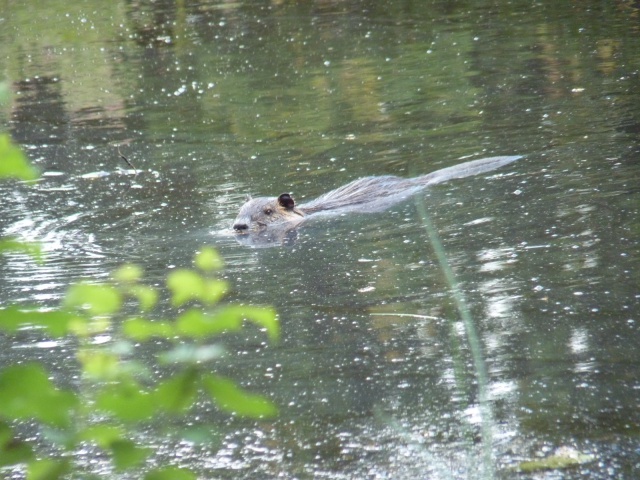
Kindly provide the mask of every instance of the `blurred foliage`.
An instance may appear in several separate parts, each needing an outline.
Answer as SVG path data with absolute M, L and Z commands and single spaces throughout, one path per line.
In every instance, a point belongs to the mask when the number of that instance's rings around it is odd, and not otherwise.
M 0 179 L 5 178 L 13 178 L 21 180 L 35 180 L 38 176 L 37 170 L 29 164 L 22 150 L 14 144 L 8 134 L 4 133 L 0 135 Z
M 212 248 L 203 248 L 195 257 L 196 270 L 176 270 L 167 277 L 167 286 L 171 293 L 171 305 L 178 306 L 188 305 L 187 310 L 170 320 L 154 321 L 144 318 L 144 314 L 155 307 L 160 297 L 158 289 L 141 283 L 142 273 L 138 266 L 126 265 L 114 272 L 111 282 L 103 284 L 78 283 L 70 286 L 61 306 L 54 311 L 8 307 L 0 310 L 0 329 L 8 334 L 26 328 L 40 330 L 53 337 L 73 336 L 78 342 L 77 361 L 89 388 L 63 389 L 56 386 L 45 366 L 38 363 L 11 366 L 0 372 L 0 465 L 28 464 L 28 478 L 60 478 L 74 468 L 71 457 L 73 451 L 88 442 L 109 453 L 116 471 L 140 467 L 153 451 L 130 440 L 136 428 L 160 415 L 185 416 L 203 396 L 223 411 L 243 417 L 262 418 L 277 415 L 275 404 L 262 396 L 247 392 L 230 379 L 210 373 L 210 364 L 224 353 L 223 347 L 210 341 L 212 336 L 241 329 L 245 320 L 255 323 L 274 341 L 279 338 L 279 326 L 275 311 L 267 307 L 220 305 L 219 301 L 227 289 L 226 282 L 211 277 L 222 268 L 222 260 Z M 12 424 L 32 420 L 57 431 L 54 443 L 68 454 L 41 459 L 34 454 L 35 446 L 20 439 Z M 172 373 L 150 382 L 147 369 L 127 359 L 138 342 L 162 340 L 172 346 L 157 355 L 157 362 Z M 161 469 L 149 473 L 146 478 L 196 478 L 185 470 Z M 97 348 L 92 341 L 95 335 L 108 333 L 120 341 Z M 94 422 L 89 417 L 103 419 Z
M 25 154 L 12 140 L 9 134 L 0 132 L 0 180 L 5 179 L 12 179 L 26 181 L 34 180 L 38 178 L 38 171 L 29 162 Z M 38 261 L 41 261 L 41 250 L 39 245 L 35 243 L 22 242 L 9 238 L 0 238 L 0 253 L 9 251 L 25 253 L 30 255 Z M 0 82 L 0 106 L 9 98 L 9 91 L 6 82 Z
M 241 329 L 245 319 L 259 325 L 274 342 L 279 336 L 279 326 L 275 312 L 272 308 L 234 305 L 218 305 L 228 289 L 228 283 L 213 276 L 223 267 L 223 260 L 213 248 L 203 248 L 194 258 L 196 270 L 182 269 L 170 272 L 166 282 L 171 295 L 170 304 L 187 309 L 173 319 L 156 322 L 143 317 L 158 304 L 161 295 L 157 288 L 142 283 L 143 271 L 136 265 L 125 265 L 113 273 L 111 281 L 103 284 L 79 283 L 70 286 L 59 308 L 48 311 L 11 306 L 0 309 L 0 330 L 10 334 L 24 329 L 39 330 L 52 337 L 74 337 L 78 344 L 76 357 L 83 376 L 90 388 L 66 389 L 57 387 L 45 365 L 37 362 L 10 366 L 0 372 L 0 467 L 27 463 L 27 479 L 61 479 L 76 467 L 71 460 L 73 451 L 88 443 L 95 445 L 109 454 L 116 472 L 141 467 L 153 451 L 130 440 L 135 427 L 160 415 L 185 415 L 203 396 L 224 411 L 236 415 L 255 418 L 271 417 L 277 413 L 275 405 L 262 396 L 246 392 L 232 380 L 209 373 L 208 363 L 220 357 L 224 351 L 220 345 L 209 343 L 212 336 Z M 12 143 L 8 135 L 0 135 L 0 178 L 34 179 L 38 176 L 20 149 Z M 166 376 L 150 383 L 146 368 L 126 359 L 137 343 L 160 339 L 172 346 L 158 356 L 158 362 L 172 372 Z M 55 433 L 46 439 L 68 453 L 42 458 L 35 453 L 35 443 L 21 440 L 15 425 L 34 421 Z M 38 246 L 11 239 L 1 239 L 0 252 L 25 252 L 40 260 L 41 254 Z M 181 469 L 156 469 L 144 478 L 196 478 L 192 473 Z M 93 344 L 94 335 L 109 333 L 119 342 L 98 347 Z M 102 421 L 90 421 L 99 411 Z
M 78 344 L 76 356 L 84 385 L 77 388 L 59 388 L 52 379 L 46 365 L 40 362 L 12 365 L 0 371 L 0 467 L 26 464 L 27 480 L 51 480 L 61 478 L 81 468 L 73 462 L 73 453 L 88 443 L 94 445 L 109 454 L 115 471 L 122 471 L 141 467 L 153 451 L 133 441 L 135 429 L 158 416 L 181 416 L 187 414 L 203 397 L 225 412 L 242 417 L 263 418 L 277 415 L 277 407 L 265 397 L 247 392 L 230 379 L 210 373 L 210 364 L 224 353 L 222 346 L 210 341 L 213 336 L 242 329 L 244 320 L 252 322 L 265 331 L 272 341 L 279 339 L 279 324 L 273 308 L 218 304 L 228 290 L 228 282 L 214 277 L 223 267 L 223 260 L 213 248 L 204 247 L 194 258 L 195 269 L 178 269 L 169 274 L 166 281 L 172 306 L 187 308 L 170 320 L 151 320 L 143 317 L 157 306 L 161 296 L 158 288 L 142 283 L 143 270 L 135 265 L 124 265 L 114 272 L 110 282 L 101 284 L 83 282 L 70 285 L 59 308 L 46 311 L 15 306 L 0 308 L 0 331 L 9 334 L 25 330 L 35 330 L 52 337 L 73 337 Z M 0 134 L 0 179 L 34 180 L 39 177 L 21 149 L 15 145 L 8 134 Z M 148 369 L 127 357 L 141 342 L 162 340 L 171 346 L 157 356 L 158 364 L 171 373 L 151 381 Z M 10 238 L 0 238 L 0 253 L 26 253 L 41 263 L 42 255 L 39 245 Z M 43 438 L 64 454 L 40 454 L 41 442 L 20 439 L 20 425 L 35 422 L 42 428 Z M 146 473 L 146 479 L 196 479 L 191 471 L 175 468 L 159 468 Z M 108 333 L 118 341 L 97 348 L 93 341 L 96 335 Z M 3 82 L 0 94 L 3 101 L 9 96 Z M 185 438 L 201 437 L 200 433 L 193 435 L 187 430 L 183 432 Z

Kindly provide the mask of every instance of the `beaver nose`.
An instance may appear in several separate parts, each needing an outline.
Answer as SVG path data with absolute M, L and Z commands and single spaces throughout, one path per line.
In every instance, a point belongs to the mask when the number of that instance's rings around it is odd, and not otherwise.
M 248 229 L 248 225 L 245 223 L 236 223 L 233 225 L 233 229 L 237 231 L 243 231 Z

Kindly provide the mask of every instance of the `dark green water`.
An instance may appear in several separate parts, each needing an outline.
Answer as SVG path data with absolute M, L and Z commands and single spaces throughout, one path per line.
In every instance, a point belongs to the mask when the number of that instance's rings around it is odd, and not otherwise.
M 148 443 L 160 450 L 155 460 L 194 468 L 204 478 L 636 478 L 640 473 L 640 277 L 640 10 L 635 2 L 399 2 L 96 2 L 0 2 L 0 78 L 12 92 L 10 102 L 0 107 L 0 121 L 44 174 L 33 188 L 11 183 L 1 185 L 0 233 L 43 242 L 48 258 L 41 267 L 18 255 L 0 258 L 0 303 L 56 304 L 69 282 L 84 278 L 99 280 L 124 261 L 140 263 L 154 282 L 161 282 L 168 268 L 187 266 L 199 245 L 215 245 L 226 259 L 233 302 L 274 305 L 280 313 L 283 340 L 273 347 L 253 329 L 227 340 L 230 353 L 219 369 L 280 404 L 281 416 L 272 422 L 239 421 L 203 409 L 189 421 L 220 428 L 220 444 L 206 448 L 174 443 L 149 433 Z M 470 159 L 522 153 L 526 158 L 495 173 L 439 185 L 417 198 L 427 210 L 469 310 L 470 322 L 462 320 L 414 200 L 383 213 L 323 219 L 302 226 L 291 246 L 255 249 L 240 245 L 228 230 L 246 193 L 272 196 L 288 190 L 303 202 L 364 175 L 415 176 Z M 61 379 L 69 379 L 73 345 L 26 337 L 0 340 L 2 365 L 33 358 L 44 358 Z M 569 451 L 593 456 L 591 461 L 575 467 L 521 476 L 509 470 L 519 463 Z M 107 466 L 85 454 L 88 469 L 110 477 Z M 139 171 L 135 176 L 119 157 L 118 146 Z

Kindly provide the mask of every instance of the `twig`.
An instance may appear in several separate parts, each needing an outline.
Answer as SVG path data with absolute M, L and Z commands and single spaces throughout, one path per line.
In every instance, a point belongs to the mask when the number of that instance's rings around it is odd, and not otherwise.
M 128 166 L 134 170 L 134 177 L 137 176 L 138 172 L 138 171 L 135 167 L 120 151 L 120 147 L 118 144 L 117 149 L 118 153 L 121 159 L 122 159 L 126 162 Z

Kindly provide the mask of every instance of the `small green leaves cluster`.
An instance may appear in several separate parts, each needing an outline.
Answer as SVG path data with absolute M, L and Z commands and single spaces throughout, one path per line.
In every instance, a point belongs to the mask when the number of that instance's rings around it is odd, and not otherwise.
M 9 135 L 5 133 L 0 133 L 0 180 L 5 179 L 10 179 L 26 181 L 35 180 L 38 176 L 38 172 L 28 161 L 22 150 L 17 146 L 13 142 Z M 0 253 L 5 252 L 16 252 L 25 253 L 33 256 L 36 260 L 41 261 L 41 251 L 39 245 L 34 243 L 20 242 L 14 239 L 0 238 Z M 0 81 L 0 105 L 4 97 L 2 91 L 5 84 Z
M 142 268 L 134 265 L 123 266 L 113 273 L 111 281 L 103 284 L 79 283 L 69 287 L 60 307 L 50 311 L 9 307 L 0 310 L 0 331 L 10 333 L 27 328 L 37 329 L 54 338 L 71 336 L 78 340 L 77 363 L 82 373 L 80 384 L 73 388 L 58 388 L 43 365 L 36 362 L 11 366 L 0 371 L 0 468 L 21 463 L 27 464 L 27 479 L 57 479 L 74 471 L 73 452 L 85 443 L 95 445 L 110 455 L 114 469 L 119 471 L 141 467 L 153 451 L 132 441 L 132 430 L 161 416 L 185 416 L 198 401 L 208 400 L 224 412 L 244 417 L 263 418 L 277 414 L 276 406 L 264 397 L 246 391 L 230 379 L 213 373 L 212 363 L 223 354 L 224 348 L 213 340 L 222 333 L 241 330 L 247 321 L 255 325 L 273 341 L 279 338 L 279 325 L 275 311 L 269 307 L 220 304 L 229 287 L 227 283 L 216 276 L 224 262 L 213 248 L 203 248 L 194 258 L 195 269 L 176 269 L 166 277 L 166 291 L 144 284 Z M 32 445 L 20 439 L 13 429 L 15 423 L 34 420 L 41 424 L 46 435 L 64 453 L 50 458 L 39 458 Z M 169 373 L 156 380 L 147 368 L 135 360 L 135 350 L 141 342 L 160 340 L 169 347 L 157 355 L 157 363 Z M 188 469 L 164 468 L 145 473 L 147 479 L 196 478 Z M 161 320 L 149 316 L 163 296 L 168 291 L 168 300 L 177 313 L 172 318 Z M 110 335 L 114 341 L 97 348 L 92 341 L 96 335 Z M 190 432 L 184 431 L 184 437 L 189 438 Z
M 79 283 L 69 287 L 60 308 L 48 311 L 11 306 L 0 309 L 0 332 L 11 334 L 20 330 L 37 330 L 53 338 L 74 337 L 77 344 L 77 368 L 81 370 L 80 382 L 72 388 L 61 388 L 56 385 L 46 367 L 40 362 L 12 365 L 0 371 L 0 469 L 24 464 L 27 480 L 54 480 L 77 472 L 73 460 L 74 451 L 86 444 L 92 444 L 109 454 L 116 472 L 141 467 L 153 451 L 132 441 L 134 428 L 159 416 L 185 416 L 198 399 L 208 399 L 222 410 L 240 416 L 261 418 L 275 415 L 277 411 L 273 403 L 261 396 L 247 392 L 230 379 L 211 373 L 211 363 L 220 357 L 225 350 L 211 339 L 222 333 L 241 329 L 246 319 L 265 331 L 271 341 L 279 338 L 279 325 L 273 308 L 218 304 L 228 290 L 228 283 L 214 276 L 223 266 L 222 259 L 213 248 L 203 248 L 194 259 L 196 270 L 181 269 L 170 272 L 166 281 L 171 305 L 179 310 L 174 319 L 158 320 L 149 316 L 161 298 L 161 290 L 143 283 L 143 270 L 136 265 L 125 265 L 114 272 L 111 282 L 105 284 Z M 38 179 L 38 173 L 7 134 L 0 133 L 0 178 L 28 182 Z M 157 361 L 172 373 L 156 380 L 144 366 L 133 360 L 136 345 L 159 338 L 172 347 L 157 355 Z M 60 454 L 46 458 L 38 454 L 36 447 L 16 434 L 16 425 L 34 421 L 41 426 L 42 437 L 57 448 Z M 43 261 L 40 245 L 9 238 L 0 238 L 0 253 L 27 254 L 39 263 Z M 187 469 L 167 467 L 147 471 L 143 478 L 150 480 L 185 480 L 197 478 Z M 97 349 L 92 340 L 99 334 L 111 335 L 114 341 Z M 206 439 L 201 431 L 183 433 L 183 438 Z M 7 84 L 0 82 L 0 104 L 6 98 Z

